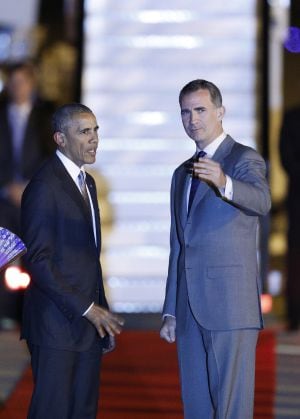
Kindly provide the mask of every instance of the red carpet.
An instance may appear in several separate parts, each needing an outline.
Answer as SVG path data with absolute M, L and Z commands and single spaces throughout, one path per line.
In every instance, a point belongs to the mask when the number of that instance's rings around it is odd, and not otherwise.
M 101 419 L 183 419 L 178 378 L 178 372 L 175 345 L 170 345 L 160 340 L 157 332 L 142 331 L 125 331 L 118 339 L 118 350 L 104 357 L 102 376 L 102 385 L 100 406 L 101 414 Z M 275 340 L 272 331 L 263 331 L 260 336 L 257 353 L 255 409 L 255 418 L 273 419 L 273 403 L 275 384 L 275 356 L 274 352 Z M 28 368 L 4 408 L 0 412 L 0 419 L 25 419 L 32 387 L 31 373 Z

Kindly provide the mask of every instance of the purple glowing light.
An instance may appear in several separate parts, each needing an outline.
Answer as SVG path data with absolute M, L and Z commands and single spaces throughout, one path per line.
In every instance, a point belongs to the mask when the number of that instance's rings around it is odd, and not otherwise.
M 300 51 L 300 28 L 291 26 L 292 27 L 289 27 L 288 35 L 284 43 L 284 47 L 290 52 L 295 53 L 299 53 Z

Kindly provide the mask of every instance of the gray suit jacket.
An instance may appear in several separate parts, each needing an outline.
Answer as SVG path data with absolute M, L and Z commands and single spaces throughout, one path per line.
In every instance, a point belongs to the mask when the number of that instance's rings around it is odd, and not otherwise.
M 171 247 L 165 300 L 163 313 L 177 316 L 180 311 L 176 303 L 180 281 L 186 280 L 189 302 L 196 320 L 205 328 L 212 330 L 229 330 L 241 328 L 262 328 L 262 320 L 259 295 L 260 287 L 257 263 L 257 236 L 258 216 L 266 214 L 270 208 L 271 202 L 269 190 L 265 175 L 266 170 L 264 161 L 256 151 L 235 141 L 228 135 L 217 150 L 213 158 L 220 163 L 225 174 L 231 177 L 233 184 L 233 201 L 228 201 L 220 196 L 218 190 L 204 182 L 199 184 L 189 215 L 187 215 L 187 191 L 189 179 L 185 166 L 187 162 L 178 167 L 173 175 L 171 191 Z

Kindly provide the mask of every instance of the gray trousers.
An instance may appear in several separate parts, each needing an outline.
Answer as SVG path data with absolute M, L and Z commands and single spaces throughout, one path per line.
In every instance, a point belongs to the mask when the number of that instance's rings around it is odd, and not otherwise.
M 186 309 L 181 310 L 181 316 L 185 312 L 185 318 L 183 322 L 177 319 L 177 328 L 176 333 L 182 396 L 185 419 L 252 419 L 253 415 L 256 347 L 259 330 L 255 329 L 247 329 L 224 331 L 213 331 L 207 330 L 200 326 L 195 319 L 187 302 Z

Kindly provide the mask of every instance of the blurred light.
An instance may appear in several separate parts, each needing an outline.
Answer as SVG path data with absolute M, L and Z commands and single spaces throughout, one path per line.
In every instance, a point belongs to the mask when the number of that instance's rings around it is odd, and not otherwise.
M 24 272 L 18 267 L 14 266 L 11 266 L 6 269 L 4 276 L 5 284 L 8 289 L 13 291 L 17 290 L 26 289 L 28 286 L 30 282 L 30 277 L 28 273 Z
M 137 48 L 167 48 L 184 49 L 188 49 L 197 48 L 203 46 L 203 39 L 199 37 L 192 36 L 178 35 L 171 36 L 157 35 L 149 35 L 147 36 L 139 36 L 131 37 L 129 42 L 130 46 Z
M 191 12 L 184 10 L 143 10 L 130 14 L 134 19 L 143 23 L 149 24 L 166 23 L 179 23 L 191 21 L 194 18 Z
M 169 200 L 169 191 L 163 192 L 152 192 L 154 191 L 146 192 L 141 192 L 137 191 L 131 192 L 121 192 L 113 191 L 109 193 L 109 198 L 111 203 L 120 205 L 121 204 L 168 204 Z
M 9 50 L 11 43 L 11 35 L 7 33 L 1 33 L 0 31 L 0 59 L 1 61 L 7 59 L 10 51 Z
M 262 294 L 261 297 L 261 301 L 262 313 L 264 314 L 269 313 L 272 311 L 273 303 L 272 296 L 269 294 Z
M 267 278 L 268 292 L 273 296 L 279 295 L 281 293 L 282 287 L 282 274 L 281 272 L 277 270 L 274 270 L 269 273 Z
M 140 138 L 136 139 L 130 138 L 122 138 L 106 137 L 102 144 L 101 149 L 107 151 L 112 151 L 129 150 L 130 152 L 138 150 L 139 151 L 164 151 L 166 152 L 170 150 L 170 143 L 176 144 L 176 149 L 181 151 L 186 150 L 190 150 L 191 143 L 187 141 L 182 141 L 182 138 L 175 138 L 171 141 L 168 139 L 163 139 L 155 138 L 155 140 L 147 138 Z
M 269 5 L 272 7 L 290 7 L 291 0 L 268 0 Z
M 300 51 L 300 29 L 299 27 L 295 27 L 291 26 L 293 27 L 289 27 L 288 34 L 287 38 L 284 43 L 284 47 L 290 52 L 295 53 L 299 53 Z
M 113 311 L 121 313 L 160 313 L 162 309 L 162 304 L 158 303 L 151 303 L 153 302 L 147 303 L 148 302 L 143 303 L 119 302 L 114 302 L 116 303 L 112 303 L 112 305 Z
M 154 111 L 152 112 L 135 112 L 129 115 L 128 119 L 133 123 L 137 124 L 146 125 L 161 125 L 166 122 L 167 118 L 165 113 L 163 112 L 158 112 Z

